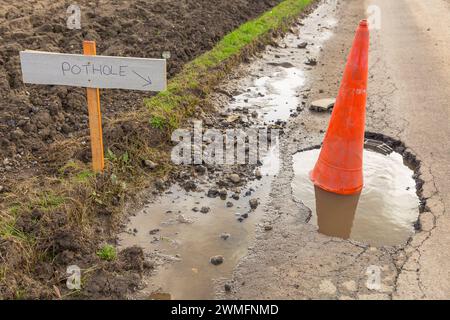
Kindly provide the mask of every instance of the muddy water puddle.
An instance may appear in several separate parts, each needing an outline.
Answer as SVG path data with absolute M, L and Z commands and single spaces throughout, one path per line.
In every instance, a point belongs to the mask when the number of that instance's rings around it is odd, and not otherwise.
M 231 197 L 234 193 L 229 191 L 226 199 L 220 197 L 212 198 L 207 197 L 208 186 L 202 186 L 203 190 L 198 192 L 187 192 L 178 185 L 173 185 L 167 192 L 130 219 L 127 232 L 121 235 L 120 245 L 124 247 L 135 245 L 141 246 L 156 261 L 157 269 L 148 286 L 140 294 L 140 298 L 157 300 L 164 299 L 212 299 L 214 295 L 214 280 L 230 276 L 239 259 L 245 255 L 254 238 L 255 226 L 261 220 L 265 200 L 269 197 L 271 179 L 278 170 L 278 146 L 274 145 L 265 156 L 261 169 L 262 179 L 251 181 L 241 188 L 238 199 Z M 210 260 L 213 256 L 223 256 L 223 263 L 214 266 Z M 259 206 L 253 211 L 250 206 L 249 199 L 259 199 Z
M 311 223 L 318 225 L 318 211 L 319 213 L 319 227 L 326 231 L 340 234 L 343 239 L 346 235 L 352 239 L 376 246 L 389 245 L 403 245 L 414 232 L 414 224 L 417 220 L 419 202 L 413 177 L 414 172 L 404 164 L 403 158 L 400 154 L 393 152 L 387 155 L 368 150 L 364 150 L 364 187 L 358 200 L 358 196 L 340 196 L 321 191 L 317 192 L 309 178 L 309 173 L 313 168 L 319 156 L 320 148 L 295 154 L 293 158 L 295 177 L 292 184 L 294 194 L 296 201 L 300 201 L 312 211 Z M 316 205 L 316 194 L 318 199 L 319 209 Z
M 121 243 L 122 246 L 140 245 L 147 253 L 151 253 L 160 266 L 151 281 L 151 285 L 142 294 L 147 294 L 151 298 L 162 293 L 170 294 L 173 299 L 207 299 L 213 297 L 213 280 L 222 277 L 229 275 L 239 259 L 245 255 L 254 231 L 254 223 L 258 220 L 259 210 L 250 213 L 249 199 L 256 197 L 264 197 L 265 190 L 261 184 L 250 186 L 240 194 L 240 200 L 213 198 L 208 198 L 204 192 L 185 192 L 181 187 L 174 185 L 166 194 L 132 218 L 129 227 L 137 230 L 137 234 L 133 232 L 123 235 Z M 221 255 L 224 259 L 222 264 L 216 266 L 210 263 L 210 257 Z M 250 215 L 243 222 L 238 222 L 239 214 L 246 214 Z M 255 190 L 250 197 L 244 195 L 248 190 Z M 207 207 L 209 211 L 205 213 L 200 212 L 202 207 Z M 234 203 L 232 208 L 227 207 L 226 202 Z M 199 208 L 196 213 L 192 208 Z
M 272 123 L 278 120 L 285 121 L 288 119 L 291 113 L 298 105 L 298 97 L 296 97 L 297 89 L 304 84 L 305 78 L 301 69 L 293 67 L 286 68 L 280 67 L 281 70 L 277 71 L 271 76 L 265 76 L 255 79 L 254 86 L 248 88 L 249 91 L 235 97 L 236 101 L 231 107 L 244 108 L 248 107 L 250 112 L 257 111 L 262 117 L 265 122 Z
M 247 109 L 251 112 L 256 111 L 262 121 L 269 124 L 279 121 L 287 121 L 292 113 L 296 111 L 300 104 L 299 92 L 305 84 L 308 74 L 313 68 L 324 44 L 333 34 L 332 29 L 338 23 L 333 14 L 332 2 L 324 1 L 312 14 L 303 20 L 297 34 L 288 34 L 281 42 L 279 47 L 269 47 L 267 51 L 262 58 L 254 62 L 251 68 L 250 81 L 245 92 L 234 96 L 229 106 L 230 109 Z

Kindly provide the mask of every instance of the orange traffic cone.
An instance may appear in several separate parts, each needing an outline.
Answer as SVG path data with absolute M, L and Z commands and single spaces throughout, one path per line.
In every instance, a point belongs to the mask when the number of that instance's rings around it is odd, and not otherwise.
M 332 114 L 328 129 L 324 139 L 323 144 L 319 158 L 310 176 L 315 186 L 327 191 L 343 195 L 358 194 L 363 188 L 363 175 L 362 168 L 363 156 L 366 100 L 367 92 L 369 35 L 367 20 L 362 20 L 359 25 L 345 69 L 343 78 L 339 92 Z

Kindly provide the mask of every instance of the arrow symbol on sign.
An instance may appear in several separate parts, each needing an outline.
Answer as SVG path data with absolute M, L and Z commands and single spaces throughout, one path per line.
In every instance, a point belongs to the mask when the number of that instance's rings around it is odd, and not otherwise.
M 131 71 L 146 82 L 145 83 L 143 86 L 144 87 L 148 86 L 152 84 L 152 80 L 150 78 L 150 76 L 149 76 L 146 78 L 143 76 L 139 74 L 133 70 Z

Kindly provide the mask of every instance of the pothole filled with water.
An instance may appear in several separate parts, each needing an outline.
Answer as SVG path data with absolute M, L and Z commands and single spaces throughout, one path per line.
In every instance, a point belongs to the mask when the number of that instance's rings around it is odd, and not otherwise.
M 375 246 L 391 246 L 404 244 L 414 232 L 414 226 L 418 218 L 420 201 L 416 193 L 416 183 L 413 177 L 414 171 L 405 165 L 402 155 L 395 152 L 378 152 L 368 149 L 366 144 L 363 159 L 364 188 L 359 196 L 342 196 L 329 193 L 316 189 L 309 178 L 309 174 L 319 157 L 320 149 L 315 149 L 297 153 L 293 157 L 293 161 L 295 177 L 292 184 L 294 199 L 312 210 L 310 222 L 316 225 L 320 222 L 319 229 L 330 230 L 336 234 L 342 234 L 341 238 L 348 238 Z M 329 212 L 324 215 L 323 210 Z

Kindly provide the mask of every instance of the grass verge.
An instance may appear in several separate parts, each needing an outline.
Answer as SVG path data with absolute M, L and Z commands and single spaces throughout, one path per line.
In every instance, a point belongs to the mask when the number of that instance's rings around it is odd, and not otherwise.
M 184 112 L 198 105 L 201 101 L 220 80 L 223 74 L 223 70 L 233 66 L 237 63 L 242 62 L 240 58 L 257 49 L 258 45 L 265 44 L 273 32 L 285 32 L 292 20 L 296 18 L 312 0 L 285 0 L 272 10 L 267 12 L 257 19 L 247 22 L 234 31 L 225 36 L 212 50 L 202 55 L 186 65 L 180 73 L 172 79 L 168 86 L 167 90 L 144 102 L 151 112 L 150 123 L 154 128 L 172 130 L 178 127 L 186 114 Z
M 49 169 L 48 173 L 13 184 L 9 190 L 3 192 L 0 215 L 0 297 L 9 299 L 20 298 L 49 298 L 71 296 L 64 284 L 67 264 L 77 264 L 85 270 L 98 270 L 116 262 L 114 248 L 104 244 L 113 238 L 121 220 L 124 204 L 139 191 L 149 186 L 157 180 L 160 185 L 165 182 L 161 180 L 177 170 L 170 165 L 170 146 L 168 142 L 172 131 L 182 125 L 184 121 L 193 115 L 196 109 L 207 104 L 208 96 L 231 69 L 272 41 L 273 35 L 286 32 L 291 24 L 312 0 L 286 0 L 256 19 L 248 22 L 226 36 L 211 50 L 185 65 L 182 71 L 171 80 L 166 91 L 144 101 L 144 107 L 137 112 L 122 114 L 105 126 L 104 130 L 106 149 L 106 168 L 104 173 L 95 175 L 91 172 L 87 161 L 74 160 L 89 151 L 88 146 L 82 147 L 81 139 L 55 143 L 46 157 Z M 149 168 L 148 159 L 157 164 L 156 168 Z M 90 296 L 81 290 L 76 297 Z M 109 277 L 119 274 L 121 270 L 116 270 Z M 89 284 L 88 277 L 82 282 Z

